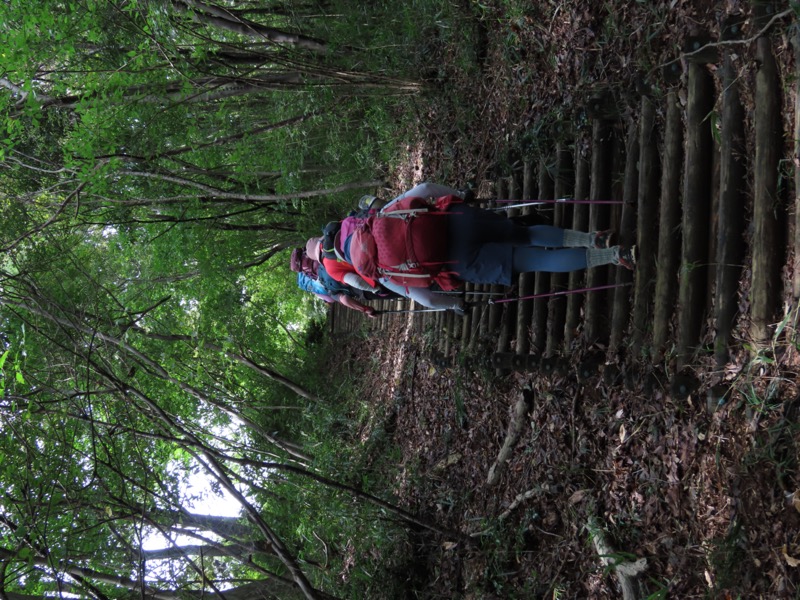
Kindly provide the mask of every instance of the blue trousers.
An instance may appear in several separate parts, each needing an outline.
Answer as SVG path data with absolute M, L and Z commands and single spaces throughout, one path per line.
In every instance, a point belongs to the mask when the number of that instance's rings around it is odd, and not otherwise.
M 563 248 L 564 229 L 548 226 L 537 226 L 527 227 L 516 225 L 504 216 L 494 212 L 457 203 L 449 208 L 448 229 L 450 257 L 454 262 L 454 270 L 462 280 L 476 283 L 510 285 L 513 277 L 523 272 L 539 271 L 550 272 L 566 272 L 583 269 L 587 266 L 585 248 Z

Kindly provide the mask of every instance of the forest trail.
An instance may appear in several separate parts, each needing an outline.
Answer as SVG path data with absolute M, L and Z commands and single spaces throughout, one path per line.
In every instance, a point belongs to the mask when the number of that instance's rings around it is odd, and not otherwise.
M 640 370 L 656 369 L 667 357 L 675 375 L 689 371 L 697 352 L 713 350 L 718 368 L 729 361 L 731 345 L 746 341 L 753 350 L 770 345 L 780 318 L 784 271 L 796 273 L 792 284 L 795 299 L 800 291 L 799 270 L 787 262 L 795 253 L 788 248 L 798 207 L 785 201 L 782 165 L 797 162 L 783 154 L 781 95 L 791 82 L 780 82 L 768 38 L 758 42 L 755 60 L 759 66 L 753 95 L 754 117 L 745 120 L 739 81 L 731 64 L 735 46 L 717 46 L 688 58 L 686 77 L 676 80 L 665 67 L 667 88 L 660 98 L 643 94 L 637 111 L 623 120 L 613 97 L 600 95 L 589 100 L 585 110 L 588 123 L 576 131 L 575 123 L 561 123 L 551 132 L 550 153 L 525 157 L 522 168 L 494 182 L 494 198 L 483 205 L 489 209 L 502 209 L 496 198 L 524 203 L 546 200 L 547 204 L 505 210 L 508 216 L 532 215 L 532 221 L 580 230 L 615 230 L 619 244 L 638 246 L 638 262 L 635 274 L 613 266 L 568 274 L 523 274 L 510 294 L 494 287 L 467 285 L 466 297 L 473 307 L 465 319 L 449 312 L 427 312 L 412 319 L 414 328 L 440 331 L 439 348 L 448 358 L 463 350 L 472 351 L 483 341 L 496 340 L 492 361 L 499 371 L 540 369 L 544 359 L 548 368 L 560 358 L 573 359 L 575 342 L 630 356 Z M 332 317 L 334 331 L 350 331 L 360 326 L 364 317 L 335 305 Z M 408 320 L 408 314 L 386 312 L 369 327 L 383 331 L 393 319 Z M 406 301 L 389 301 L 374 304 L 381 311 L 414 310 Z M 723 42 L 737 38 L 738 22 L 732 18 L 723 31 Z M 567 291 L 599 288 L 603 290 L 572 294 Z M 551 204 L 555 198 L 582 201 Z M 707 65 L 715 64 L 716 82 Z
M 468 371 L 483 368 L 517 391 L 524 385 L 535 390 L 533 406 L 499 497 L 485 481 L 486 467 L 496 457 L 509 422 L 508 403 L 490 407 L 491 417 L 482 415 L 489 397 L 454 409 L 429 394 L 434 407 L 419 417 L 419 405 L 406 411 L 406 423 L 426 432 L 404 432 L 430 461 L 436 494 L 469 489 L 473 496 L 451 514 L 452 523 L 470 530 L 467 514 L 522 512 L 510 520 L 522 531 L 539 531 L 558 538 L 552 545 L 527 539 L 516 580 L 544 594 L 572 560 L 583 565 L 583 580 L 566 584 L 572 593 L 588 593 L 604 575 L 587 575 L 585 565 L 599 560 L 577 534 L 600 513 L 608 522 L 635 521 L 637 533 L 615 532 L 623 551 L 651 558 L 649 575 L 681 598 L 709 589 L 732 589 L 787 598 L 798 582 L 789 557 L 798 538 L 797 515 L 785 509 L 785 496 L 799 487 L 793 460 L 781 467 L 750 464 L 748 444 L 797 457 L 790 426 L 796 403 L 796 302 L 800 294 L 797 224 L 800 164 L 786 140 L 800 138 L 795 107 L 785 99 L 796 96 L 797 78 L 781 78 L 769 36 L 741 45 L 741 19 L 727 18 L 719 40 L 688 37 L 682 58 L 664 66 L 654 86 L 642 86 L 637 102 L 623 107 L 613 94 L 596 94 L 575 121 L 554 124 L 535 153 L 520 157 L 518 167 L 477 188 L 478 197 L 492 197 L 486 207 L 502 207 L 495 200 L 613 200 L 619 203 L 556 203 L 507 212 L 578 230 L 616 230 L 622 244 L 636 243 L 640 255 L 635 273 L 613 266 L 568 274 L 523 274 L 513 289 L 467 285 L 466 298 L 475 305 L 464 318 L 448 312 L 418 312 L 405 301 L 384 301 L 374 306 L 385 313 L 373 321 L 335 304 L 328 320 L 334 335 L 368 328 L 374 341 L 392 330 L 399 345 L 416 338 L 427 350 L 430 373 L 461 365 Z M 687 549 L 694 544 L 724 544 L 741 524 L 751 538 L 745 545 L 757 568 L 733 573 L 716 564 L 703 574 L 710 559 Z M 476 578 L 462 562 L 451 561 L 452 576 L 467 589 Z M 755 74 L 749 82 L 736 73 L 745 46 Z M 766 443 L 759 438 L 767 405 L 776 410 Z M 459 435 L 453 433 L 452 414 L 466 413 Z M 765 13 L 755 19 L 765 27 L 774 15 Z M 539 298 L 491 303 L 486 298 L 529 298 Z M 412 394 L 416 383 L 392 383 Z M 410 374 L 419 387 L 419 358 Z M 604 288 L 586 293 L 558 294 L 586 288 Z M 539 573 L 538 588 L 524 570 Z M 742 442 L 725 447 L 726 435 Z M 432 426 L 431 412 L 443 421 Z

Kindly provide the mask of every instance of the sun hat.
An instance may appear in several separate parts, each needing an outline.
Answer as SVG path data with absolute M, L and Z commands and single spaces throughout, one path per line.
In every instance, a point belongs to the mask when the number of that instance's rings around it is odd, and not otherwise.
M 320 258 L 320 246 L 322 239 L 321 237 L 312 237 L 307 241 L 306 246 L 306 253 L 308 257 L 315 261 L 319 262 Z

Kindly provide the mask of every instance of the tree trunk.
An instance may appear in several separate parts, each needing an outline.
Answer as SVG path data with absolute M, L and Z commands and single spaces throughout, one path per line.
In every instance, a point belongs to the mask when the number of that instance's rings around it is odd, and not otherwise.
M 300 34 L 294 34 L 262 25 L 239 16 L 233 11 L 222 7 L 193 0 L 173 0 L 173 5 L 178 12 L 190 13 L 194 21 L 243 35 L 265 40 L 275 44 L 295 46 L 299 48 L 316 52 L 323 52 L 327 51 L 327 45 L 323 41 Z

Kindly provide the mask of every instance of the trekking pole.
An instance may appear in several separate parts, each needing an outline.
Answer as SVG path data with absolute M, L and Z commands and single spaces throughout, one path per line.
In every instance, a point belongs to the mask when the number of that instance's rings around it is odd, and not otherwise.
M 623 283 L 619 284 L 610 284 L 592 287 L 581 288 L 572 290 L 565 290 L 531 295 L 522 297 L 498 299 L 490 299 L 485 302 L 488 304 L 493 304 L 513 302 L 559 296 L 604 290 L 631 286 L 633 283 Z
M 467 294 L 471 295 L 492 296 L 501 296 L 505 294 L 505 292 L 475 292 L 471 291 L 469 292 L 454 290 L 456 291 L 437 291 L 433 292 L 440 295 L 463 295 Z
M 622 204 L 622 201 L 601 201 L 579 200 L 553 200 L 549 201 L 541 200 L 534 201 L 516 204 L 508 204 L 488 209 L 488 210 L 497 212 L 502 211 L 533 206 L 564 204 Z M 495 202 L 511 202 L 507 200 L 498 200 Z
M 551 204 L 609 204 L 613 205 L 618 204 L 623 204 L 623 200 L 580 200 L 569 198 L 560 198 L 558 199 L 544 199 L 530 200 L 522 203 L 504 207 L 505 208 L 513 208 Z M 492 201 L 494 202 L 502 204 L 512 204 L 521 200 L 517 199 L 497 199 Z
M 440 309 L 405 309 L 395 310 L 379 311 L 375 311 L 373 314 L 377 316 L 379 315 L 388 314 L 414 313 L 439 312 L 443 312 L 449 309 L 442 308 Z

